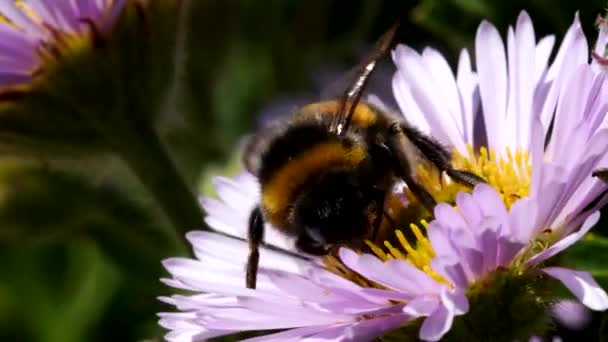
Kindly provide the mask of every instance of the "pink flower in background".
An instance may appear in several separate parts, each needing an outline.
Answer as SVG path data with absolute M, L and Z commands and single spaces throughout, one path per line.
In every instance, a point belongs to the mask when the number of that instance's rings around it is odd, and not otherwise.
M 30 82 L 40 70 L 40 54 L 43 50 L 51 49 L 60 35 L 78 36 L 89 32 L 92 24 L 101 34 L 107 32 L 112 26 L 124 8 L 127 0 L 31 0 L 21 1 L 5 0 L 0 3 L 0 14 L 5 20 L 0 19 L 0 87 L 19 85 Z

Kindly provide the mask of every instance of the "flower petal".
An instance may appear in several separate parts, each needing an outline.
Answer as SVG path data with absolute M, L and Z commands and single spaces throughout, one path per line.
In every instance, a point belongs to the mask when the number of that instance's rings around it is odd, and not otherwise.
M 543 272 L 560 281 L 571 291 L 573 295 L 577 297 L 584 305 L 593 310 L 600 311 L 608 309 L 608 294 L 598 285 L 589 272 L 574 271 L 574 270 L 558 267 L 548 267 L 541 270 Z
M 461 293 L 456 294 L 456 293 L 451 294 L 447 288 L 444 288 L 441 294 L 441 299 L 440 304 L 432 314 L 425 319 L 420 329 L 419 336 L 422 340 L 429 341 L 439 341 L 447 331 L 451 328 L 453 321 L 455 315 L 459 315 L 467 311 L 468 311 L 468 302 L 465 295 Z
M 598 211 L 588 217 L 581 228 L 578 231 L 567 236 L 551 246 L 529 259 L 526 264 L 528 267 L 537 264 L 546 260 L 559 253 L 572 245 L 586 234 L 599 220 L 600 216 L 600 212 Z
M 438 293 L 439 289 L 439 284 L 428 275 L 414 266 L 403 260 L 393 259 L 383 262 L 376 257 L 368 254 L 358 254 L 351 250 L 346 248 L 341 248 L 339 252 L 340 258 L 347 267 L 369 279 L 395 290 L 400 291 L 413 297 L 420 295 Z
M 486 21 L 482 21 L 477 31 L 475 42 L 475 57 L 479 78 L 479 86 L 486 129 L 487 140 L 489 149 L 503 150 L 502 139 L 503 131 L 500 125 L 505 116 L 507 100 L 507 70 L 504 44 L 498 32 L 494 26 Z
M 537 203 L 529 198 L 522 198 L 515 202 L 511 207 L 509 211 L 509 221 L 510 235 L 518 242 L 524 244 L 529 241 L 534 231 L 534 222 L 536 222 L 537 208 Z
M 432 314 L 437 308 L 440 304 L 439 298 L 432 296 L 421 296 L 410 301 L 403 309 L 404 313 L 413 317 L 426 317 Z

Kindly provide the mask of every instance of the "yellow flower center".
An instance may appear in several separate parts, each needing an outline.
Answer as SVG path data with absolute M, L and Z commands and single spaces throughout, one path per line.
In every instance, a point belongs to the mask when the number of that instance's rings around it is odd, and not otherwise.
M 449 284 L 447 280 L 433 270 L 429 265 L 435 254 L 433 248 L 426 236 L 427 221 L 433 218 L 432 213 L 428 213 L 412 193 L 404 186 L 402 193 L 393 194 L 385 205 L 387 218 L 382 221 L 377 240 L 366 242 L 367 246 L 371 252 L 384 261 L 392 259 L 401 259 L 407 261 L 439 282 Z M 505 155 L 500 157 L 495 151 L 482 147 L 477 155 L 471 146 L 467 146 L 468 157 L 456 151 L 453 153 L 452 164 L 455 169 L 472 172 L 486 180 L 499 194 L 508 209 L 518 199 L 529 195 L 532 169 L 528 153 L 520 149 L 513 152 L 507 148 Z M 448 176 L 440 174 L 436 168 L 424 163 L 418 167 L 416 177 L 418 182 L 439 202 L 455 204 L 456 196 L 461 191 L 472 192 L 471 188 L 453 181 Z M 363 286 L 383 287 L 362 277 L 349 269 L 332 255 L 325 258 L 325 266 L 331 271 Z

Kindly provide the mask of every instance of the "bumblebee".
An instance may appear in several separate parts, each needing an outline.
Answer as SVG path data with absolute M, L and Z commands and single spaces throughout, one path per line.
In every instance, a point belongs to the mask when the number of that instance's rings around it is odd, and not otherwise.
M 259 258 L 259 247 L 263 242 L 265 221 L 288 236 L 294 237 L 297 250 L 314 255 L 324 255 L 334 246 L 373 236 L 381 223 L 385 199 L 397 182 L 404 181 L 412 192 L 428 210 L 432 210 L 436 203 L 432 196 L 416 181 L 414 172 L 421 159 L 427 160 L 454 180 L 471 187 L 484 180 L 474 174 L 452 168 L 450 153 L 436 141 L 410 125 L 401 117 L 396 116 L 371 104 L 360 101 L 365 86 L 378 61 L 391 46 L 397 27 L 395 24 L 378 42 L 371 56 L 362 62 L 357 71 L 356 80 L 340 99 L 307 105 L 299 109 L 287 121 L 280 121 L 255 135 L 245 148 L 243 159 L 246 169 L 257 177 L 261 185 L 261 202 L 252 210 L 249 221 L 248 234 L 250 252 L 247 266 L 246 283 L 247 288 L 255 288 Z

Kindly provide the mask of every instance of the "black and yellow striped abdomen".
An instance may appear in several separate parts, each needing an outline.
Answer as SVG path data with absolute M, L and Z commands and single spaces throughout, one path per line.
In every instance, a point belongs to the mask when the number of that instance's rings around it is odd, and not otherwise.
M 381 119 L 377 109 L 365 103 L 359 103 L 353 114 L 351 128 L 359 132 L 342 136 L 330 131 L 330 126 L 340 109 L 340 103 L 336 101 L 328 101 L 308 105 L 298 110 L 293 116 L 288 126 L 274 137 L 261 157 L 261 166 L 257 173 L 261 183 L 262 192 L 261 205 L 267 221 L 277 228 L 287 232 L 292 228 L 287 221 L 291 209 L 298 197 L 306 186 L 315 186 L 315 182 L 327 172 L 333 169 L 346 169 L 356 171 L 365 163 L 369 162 L 369 154 L 365 131 L 374 131 L 374 127 L 380 123 Z

